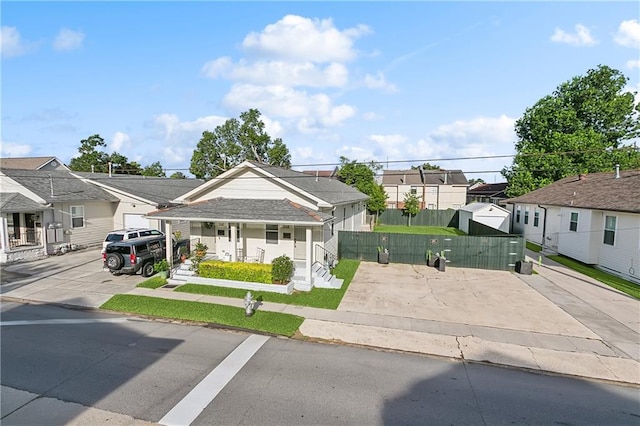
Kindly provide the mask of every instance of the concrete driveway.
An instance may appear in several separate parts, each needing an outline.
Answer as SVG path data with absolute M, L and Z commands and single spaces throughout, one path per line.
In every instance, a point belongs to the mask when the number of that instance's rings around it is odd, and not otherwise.
M 49 303 L 58 303 L 88 307 L 101 305 L 115 294 L 125 293 L 134 288 L 137 284 L 146 279 L 140 275 L 128 275 L 114 276 L 108 272 L 103 270 L 100 248 L 78 251 L 34 261 L 9 265 L 3 265 L 0 271 L 1 282 L 0 293 L 4 296 L 38 302 Z
M 445 272 L 440 272 L 435 268 L 419 265 L 395 264 L 384 265 L 368 262 L 362 262 L 341 303 L 338 310 L 436 321 L 522 331 L 588 338 L 599 338 L 596 334 L 562 309 L 525 283 L 513 273 L 506 271 L 496 271 L 466 268 L 447 268 Z

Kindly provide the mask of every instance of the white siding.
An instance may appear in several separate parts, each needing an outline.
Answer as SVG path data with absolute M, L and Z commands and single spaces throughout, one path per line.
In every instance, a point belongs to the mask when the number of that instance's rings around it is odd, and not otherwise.
M 118 192 L 110 191 L 106 189 L 109 192 L 120 199 L 120 202 L 118 203 L 113 216 L 113 220 L 112 229 L 122 229 L 126 227 L 125 220 L 125 215 L 130 214 L 143 215 L 156 210 L 155 205 L 151 205 L 140 201 L 139 199 L 130 197 Z M 155 229 L 163 230 L 163 228 L 160 220 L 150 218 L 148 227 Z
M 597 246 L 594 248 L 591 243 L 591 238 L 594 233 L 595 229 L 592 229 L 594 224 L 591 210 L 570 208 L 565 207 L 561 209 L 560 220 L 560 226 L 558 242 L 558 253 L 562 254 L 585 263 L 592 264 L 597 263 Z M 571 213 L 578 213 L 578 219 L 576 232 L 570 229 Z
M 317 210 L 317 206 L 315 202 L 292 192 L 291 189 L 282 186 L 277 183 L 275 179 L 269 179 L 257 174 L 252 170 L 245 170 L 244 172 L 225 182 L 208 192 L 189 201 L 199 201 L 212 199 L 222 197 L 229 199 L 261 199 L 280 200 L 285 198 L 309 208 Z
M 594 215 L 594 233 L 597 237 L 597 241 L 600 247 L 597 265 L 605 270 L 640 284 L 640 214 L 633 214 L 609 212 L 599 212 L 601 215 L 601 219 L 595 217 L 600 215 Z M 617 216 L 616 231 L 614 245 L 612 246 L 603 243 L 604 229 L 604 215 Z
M 62 222 L 64 233 L 64 241 L 68 243 L 89 246 L 101 245 L 107 233 L 112 230 L 113 220 L 113 215 L 115 208 L 115 203 L 103 201 L 84 201 L 80 202 L 76 202 L 54 203 L 54 216 L 53 221 L 57 221 Z M 70 206 L 84 206 L 84 227 L 71 228 L 71 223 Z

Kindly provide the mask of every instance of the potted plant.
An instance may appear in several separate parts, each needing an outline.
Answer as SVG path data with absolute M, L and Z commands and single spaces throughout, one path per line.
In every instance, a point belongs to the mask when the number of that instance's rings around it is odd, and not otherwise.
M 166 279 L 168 277 L 169 265 L 168 261 L 166 259 L 162 259 L 156 262 L 155 261 L 153 268 L 154 268 L 154 272 L 158 273 L 161 277 Z
M 195 252 L 196 256 L 204 257 L 205 256 L 208 249 L 208 247 L 205 243 L 199 242 L 198 241 L 195 245 Z
M 388 249 L 381 247 L 383 246 L 378 246 L 378 263 L 383 264 L 388 264 L 389 262 L 389 254 Z
M 185 263 L 185 262 L 188 257 L 188 250 L 186 246 L 182 246 L 179 248 L 179 252 L 180 258 L 181 263 Z

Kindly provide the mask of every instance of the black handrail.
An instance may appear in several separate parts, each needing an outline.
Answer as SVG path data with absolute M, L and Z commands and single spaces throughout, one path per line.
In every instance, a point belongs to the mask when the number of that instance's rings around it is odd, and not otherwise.
M 327 268 L 331 268 L 335 266 L 337 258 L 337 256 L 330 252 L 320 245 L 316 243 L 315 248 L 315 261 L 320 262 L 323 266 Z

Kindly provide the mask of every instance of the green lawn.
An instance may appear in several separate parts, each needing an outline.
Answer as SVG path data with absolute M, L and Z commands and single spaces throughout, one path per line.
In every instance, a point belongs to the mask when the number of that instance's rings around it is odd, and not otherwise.
M 294 315 L 257 310 L 251 317 L 246 317 L 244 308 L 240 308 L 199 302 L 165 299 L 152 297 L 120 294 L 113 297 L 100 307 L 101 309 L 147 315 L 157 317 L 213 323 L 291 337 L 303 322 L 304 318 Z
M 158 276 L 154 276 L 138 284 L 136 287 L 147 288 L 155 289 L 163 286 L 167 283 L 166 279 Z
M 591 266 L 575 260 L 566 257 L 561 255 L 549 255 L 548 258 L 565 266 L 576 271 L 595 279 L 607 285 L 625 293 L 635 298 L 640 299 L 640 286 L 639 286 L 621 278 L 599 270 Z
M 252 293 L 254 298 L 262 301 L 313 307 L 328 309 L 336 309 L 345 293 L 360 263 L 358 260 L 341 260 L 333 272 L 336 277 L 345 280 L 341 289 L 330 289 L 314 288 L 309 292 L 295 292 L 290 295 L 257 291 Z M 236 298 L 244 298 L 247 291 L 242 289 L 234 289 L 223 287 L 193 284 L 186 284 L 179 287 L 173 291 Z
M 423 226 L 387 225 L 376 225 L 373 232 L 386 233 L 418 234 L 423 235 L 467 235 L 462 231 L 453 227 Z
M 542 249 L 542 247 L 541 246 L 531 242 L 527 241 L 526 242 L 526 248 L 537 253 L 539 253 Z

